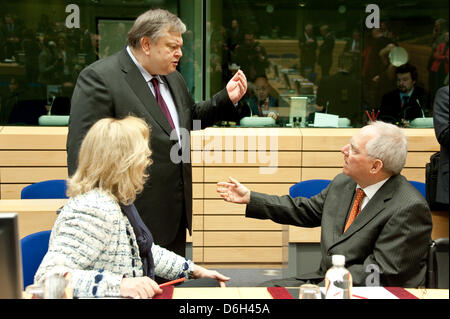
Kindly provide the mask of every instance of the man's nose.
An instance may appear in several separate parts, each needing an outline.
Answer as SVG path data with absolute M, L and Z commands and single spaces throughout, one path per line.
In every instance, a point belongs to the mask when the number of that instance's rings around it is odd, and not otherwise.
M 350 155 L 349 154 L 349 144 L 348 144 L 344 146 L 343 146 L 341 150 L 341 154 L 342 153 L 346 156 Z

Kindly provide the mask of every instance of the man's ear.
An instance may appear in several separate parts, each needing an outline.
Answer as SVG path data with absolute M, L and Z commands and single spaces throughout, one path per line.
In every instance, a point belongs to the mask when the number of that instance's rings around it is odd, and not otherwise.
M 152 43 L 151 39 L 145 36 L 140 39 L 140 41 L 141 47 L 143 52 L 147 55 L 149 55 L 150 54 L 150 50 L 152 45 Z
M 377 174 L 382 170 L 384 166 L 382 161 L 379 159 L 375 159 L 372 165 L 372 167 L 370 171 L 371 174 Z

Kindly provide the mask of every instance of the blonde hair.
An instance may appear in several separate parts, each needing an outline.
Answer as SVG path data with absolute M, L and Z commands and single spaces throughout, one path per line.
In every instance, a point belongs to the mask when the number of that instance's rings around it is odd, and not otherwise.
M 99 188 L 115 197 L 118 202 L 127 205 L 131 204 L 139 193 L 143 190 L 143 186 L 148 176 L 145 172 L 147 167 L 152 163 L 150 158 L 151 152 L 149 148 L 150 128 L 144 120 L 131 116 L 122 119 L 106 118 L 97 121 L 89 130 L 82 142 L 79 154 L 77 171 L 68 180 L 67 194 L 72 197 L 89 191 L 95 188 Z

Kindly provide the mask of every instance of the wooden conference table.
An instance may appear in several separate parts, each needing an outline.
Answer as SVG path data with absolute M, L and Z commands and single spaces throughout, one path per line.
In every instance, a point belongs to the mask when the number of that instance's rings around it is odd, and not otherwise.
M 265 287 L 241 287 L 209 288 L 174 288 L 172 298 L 170 298 L 170 293 L 160 299 L 251 299 L 298 299 L 298 292 L 299 288 Z M 352 291 L 353 296 L 352 299 L 449 299 L 449 289 L 415 289 L 395 287 L 354 287 Z

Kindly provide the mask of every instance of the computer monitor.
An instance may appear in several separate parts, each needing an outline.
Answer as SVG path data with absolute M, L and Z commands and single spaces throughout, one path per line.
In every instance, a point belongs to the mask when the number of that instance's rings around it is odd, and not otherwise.
M 17 299 L 22 298 L 23 282 L 21 252 L 18 228 L 18 213 L 0 213 L 0 299 Z

